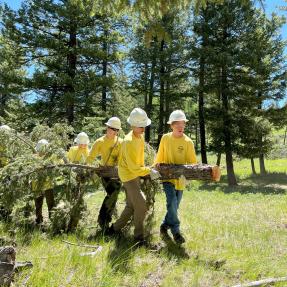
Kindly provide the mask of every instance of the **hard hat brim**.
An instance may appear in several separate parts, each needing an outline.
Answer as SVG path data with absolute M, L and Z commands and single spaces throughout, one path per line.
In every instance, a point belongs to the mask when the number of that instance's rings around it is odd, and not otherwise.
M 123 128 L 119 127 L 112 126 L 106 122 L 105 124 L 108 128 L 109 127 L 121 130 Z
M 166 123 L 168 124 L 172 124 L 173 122 L 180 121 L 188 122 L 190 120 L 184 119 L 180 120 L 176 120 L 170 121 L 170 120 Z
M 130 117 L 128 117 L 127 121 L 131 126 L 140 127 L 146 127 L 150 125 L 151 123 L 151 119 L 148 118 L 144 121 L 140 121 L 134 122 L 130 120 Z

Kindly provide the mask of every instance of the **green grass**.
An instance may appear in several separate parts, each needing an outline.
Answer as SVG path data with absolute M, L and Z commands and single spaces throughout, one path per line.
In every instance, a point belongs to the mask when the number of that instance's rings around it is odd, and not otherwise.
M 185 244 L 179 247 L 172 243 L 164 243 L 159 236 L 159 226 L 165 212 L 165 199 L 162 193 L 157 194 L 155 208 L 155 223 L 152 233 L 152 242 L 158 248 L 134 248 L 131 233 L 129 229 L 124 238 L 107 238 L 97 233 L 96 224 L 97 215 L 104 195 L 101 191 L 91 194 L 87 198 L 89 213 L 79 232 L 75 234 L 52 237 L 38 231 L 27 234 L 17 229 L 15 239 L 18 244 L 17 253 L 17 261 L 32 261 L 35 267 L 23 272 L 16 278 L 15 286 L 137 286 L 145 287 L 154 286 L 232 286 L 241 282 L 246 282 L 269 277 L 287 276 L 287 229 L 285 225 L 287 221 L 287 159 L 266 160 L 266 168 L 271 173 L 264 177 L 250 175 L 250 162 L 246 160 L 234 162 L 240 185 L 234 188 L 227 187 L 225 171 L 221 183 L 205 183 L 193 181 L 184 193 L 180 209 L 181 226 L 187 240 Z M 103 247 L 94 257 L 80 256 L 81 253 L 97 250 L 65 244 L 64 240 Z M 0 235 L 9 237 L 8 227 L 0 224 Z M 121 194 L 118 203 L 118 214 L 124 206 L 124 194 Z M 287 286 L 286 282 L 271 286 Z

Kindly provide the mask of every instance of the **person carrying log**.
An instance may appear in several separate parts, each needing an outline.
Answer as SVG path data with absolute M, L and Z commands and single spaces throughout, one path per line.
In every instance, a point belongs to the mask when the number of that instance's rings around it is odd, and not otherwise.
M 43 223 L 43 219 L 42 210 L 44 198 L 46 198 L 46 201 L 48 209 L 49 219 L 51 216 L 51 212 L 54 207 L 55 207 L 55 203 L 52 178 L 47 177 L 36 180 L 32 180 L 31 184 L 31 188 L 34 193 L 36 194 L 34 198 L 35 206 L 36 220 L 36 224 L 40 224 Z M 36 145 L 35 149 L 37 153 L 36 156 L 40 158 L 40 159 L 44 158 L 49 142 L 45 139 L 41 139 Z
M 91 150 L 87 159 L 87 164 L 92 164 L 99 155 L 101 158 L 101 165 L 111 167 L 118 165 L 118 161 L 122 140 L 118 135 L 119 130 L 121 130 L 121 123 L 120 119 L 116 117 L 111 117 L 105 124 L 107 127 L 105 135 L 96 140 Z M 102 204 L 99 214 L 98 219 L 98 223 L 101 229 L 104 230 L 108 227 L 111 221 L 121 186 L 120 180 L 107 177 L 102 177 L 101 180 L 106 192 L 106 195 Z
M 89 155 L 89 150 L 88 145 L 90 141 L 88 135 L 84 132 L 80 132 L 77 136 L 75 140 L 76 146 L 71 146 L 67 154 L 67 158 L 69 162 L 74 163 L 86 163 L 86 161 Z
M 145 111 L 140 108 L 134 108 L 127 120 L 131 127 L 131 131 L 126 136 L 123 141 L 119 160 L 118 169 L 119 176 L 125 189 L 126 197 L 126 205 L 120 217 L 108 230 L 109 235 L 119 232 L 133 216 L 134 227 L 135 225 L 134 234 L 135 241 L 140 245 L 145 245 L 144 230 L 144 220 L 146 215 L 147 209 L 146 199 L 145 196 L 141 190 L 140 183 L 140 177 L 143 176 L 150 175 L 153 180 L 161 176 L 159 172 L 144 165 L 144 140 L 143 135 L 145 128 L 151 124 L 151 121 L 148 117 Z
M 170 115 L 168 123 L 173 131 L 163 135 L 161 139 L 155 162 L 155 167 L 158 168 L 160 163 L 171 164 L 196 164 L 197 162 L 194 146 L 192 140 L 184 134 L 184 131 L 187 120 L 184 112 L 180 110 L 175 110 Z M 178 209 L 186 183 L 185 175 L 183 175 L 178 179 L 163 180 L 163 187 L 166 197 L 166 201 L 167 211 L 164 219 L 160 227 L 160 232 L 163 237 L 168 237 L 168 229 L 170 229 L 176 243 L 181 244 L 185 242 L 185 239 L 180 231 L 180 221 L 178 217 Z

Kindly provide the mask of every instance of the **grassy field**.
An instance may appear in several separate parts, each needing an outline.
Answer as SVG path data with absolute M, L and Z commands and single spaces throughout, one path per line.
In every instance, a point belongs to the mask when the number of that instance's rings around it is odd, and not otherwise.
M 137 286 L 141 287 L 162 286 L 232 286 L 242 282 L 247 282 L 265 278 L 287 276 L 287 159 L 266 160 L 266 168 L 269 173 L 266 177 L 251 176 L 249 160 L 235 161 L 235 169 L 240 183 L 238 187 L 232 188 L 227 187 L 224 169 L 221 183 L 205 183 L 193 181 L 185 192 L 180 209 L 181 226 L 187 242 L 180 247 L 170 242 L 163 242 L 159 235 L 159 226 L 165 212 L 165 199 L 162 193 L 157 194 L 155 208 L 155 224 L 152 230 L 152 248 L 136 248 L 133 244 L 130 229 L 122 238 L 108 238 L 97 232 L 96 219 L 104 195 L 102 191 L 87 195 L 86 199 L 89 209 L 89 214 L 79 231 L 75 234 L 52 237 L 39 231 L 29 233 L 17 230 L 14 238 L 18 244 L 17 253 L 17 261 L 32 261 L 35 267 L 19 274 L 13 286 Z M 7 226 L 0 225 L 0 235 L 7 238 L 11 236 Z M 124 206 L 124 194 L 121 194 L 118 204 L 118 214 Z M 63 241 L 96 246 L 92 248 L 68 244 Z M 88 252 L 94 252 L 94 256 L 84 256 Z M 287 286 L 286 282 L 271 286 Z

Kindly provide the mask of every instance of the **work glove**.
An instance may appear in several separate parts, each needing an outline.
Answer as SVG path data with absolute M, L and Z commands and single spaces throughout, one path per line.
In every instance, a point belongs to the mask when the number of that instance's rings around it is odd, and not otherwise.
M 179 184 L 182 186 L 186 186 L 187 182 L 187 180 L 185 176 L 183 175 L 182 174 L 179 178 Z
M 152 168 L 150 171 L 150 176 L 151 180 L 155 180 L 161 177 L 160 173 L 155 169 Z

